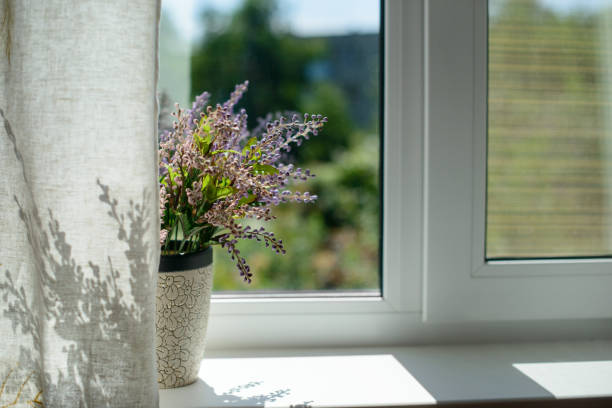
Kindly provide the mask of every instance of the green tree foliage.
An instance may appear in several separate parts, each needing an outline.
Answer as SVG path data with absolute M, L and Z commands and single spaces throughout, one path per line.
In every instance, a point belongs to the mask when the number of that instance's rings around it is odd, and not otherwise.
M 320 112 L 330 119 L 321 133 L 321 137 L 312 138 L 304 149 L 298 153 L 300 161 L 308 162 L 317 161 L 327 161 L 331 160 L 334 153 L 347 149 L 355 137 L 355 127 L 349 113 L 347 98 L 339 87 L 330 82 L 318 82 L 309 87 L 309 89 L 302 97 L 300 103 L 300 111 L 311 112 Z
M 205 11 L 203 24 L 206 29 L 202 41 L 195 49 L 192 60 L 192 98 L 204 89 L 210 92 L 212 101 L 220 101 L 233 90 L 235 84 L 250 80 L 250 90 L 242 104 L 250 115 L 249 122 L 256 125 L 256 118 L 263 117 L 269 112 L 292 110 L 297 110 L 301 93 L 307 82 L 305 66 L 323 53 L 323 44 L 319 41 L 302 41 L 288 33 L 278 21 L 278 6 L 274 0 L 246 0 L 232 16 L 224 16 L 212 10 Z

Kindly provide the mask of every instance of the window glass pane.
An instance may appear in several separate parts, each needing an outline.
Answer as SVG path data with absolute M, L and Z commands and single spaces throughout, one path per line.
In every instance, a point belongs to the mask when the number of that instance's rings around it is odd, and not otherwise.
M 611 202 L 612 146 L 611 86 L 612 48 L 612 1 L 555 0 L 489 0 L 489 38 L 487 227 L 486 258 L 577 257 L 605 256 L 612 254 L 612 206 Z
M 190 108 L 192 98 L 205 90 L 211 92 L 211 103 L 223 102 L 237 83 L 250 80 L 249 90 L 239 106 L 247 109 L 251 128 L 268 112 L 289 111 L 319 113 L 330 118 L 323 130 L 291 154 L 290 160 L 298 166 L 311 169 L 316 177 L 298 187 L 320 197 L 315 204 L 291 204 L 279 206 L 274 212 L 278 219 L 265 225 L 286 243 L 287 254 L 281 256 L 257 242 L 246 242 L 238 246 L 254 273 L 253 282 L 249 285 L 243 282 L 233 262 L 224 251 L 215 249 L 215 291 L 271 291 L 359 290 L 374 294 L 379 292 L 379 144 L 379 62 L 380 0 L 190 0 L 163 0 L 160 36 L 160 98 L 163 117 L 173 110 L 174 101 Z M 166 118 L 160 126 L 170 125 Z

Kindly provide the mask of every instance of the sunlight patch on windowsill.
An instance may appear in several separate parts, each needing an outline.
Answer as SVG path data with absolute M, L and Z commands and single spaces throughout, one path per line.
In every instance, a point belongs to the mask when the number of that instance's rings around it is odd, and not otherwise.
M 559 362 L 525 363 L 513 364 L 514 367 L 530 378 L 551 393 L 557 398 L 570 398 L 588 396 L 590 397 L 597 396 L 609 395 L 612 378 L 612 361 L 580 361 L 578 362 Z

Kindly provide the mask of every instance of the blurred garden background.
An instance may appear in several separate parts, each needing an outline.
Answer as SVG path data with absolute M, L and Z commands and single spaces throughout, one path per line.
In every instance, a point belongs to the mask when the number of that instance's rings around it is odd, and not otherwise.
M 245 242 L 238 246 L 254 273 L 253 283 L 244 284 L 230 258 L 223 250 L 215 249 L 215 291 L 269 290 L 278 291 L 353 290 L 379 293 L 379 144 L 379 28 L 380 10 L 378 0 L 338 1 L 330 6 L 321 1 L 301 2 L 282 0 L 243 0 L 231 1 L 168 2 L 163 9 L 160 38 L 160 83 L 161 127 L 169 127 L 174 101 L 190 108 L 190 101 L 204 90 L 210 92 L 212 104 L 225 101 L 236 84 L 249 79 L 249 90 L 239 106 L 247 110 L 251 128 L 268 113 L 285 112 L 320 113 L 330 118 L 323 131 L 292 152 L 288 159 L 299 167 L 310 168 L 317 177 L 297 187 L 320 197 L 316 203 L 307 205 L 283 204 L 274 211 L 278 218 L 266 227 L 284 241 L 288 254 L 280 256 L 257 242 Z M 180 23 L 194 25 L 183 28 Z
M 380 143 L 380 4 L 378 0 L 164 0 L 160 38 L 160 76 L 161 126 L 167 126 L 174 101 L 188 107 L 193 97 L 205 90 L 212 93 L 212 103 L 223 102 L 235 84 L 250 79 L 250 89 L 241 106 L 247 109 L 252 126 L 268 112 L 289 111 L 320 113 L 330 118 L 323 132 L 295 151 L 290 159 L 300 166 L 311 168 L 318 177 L 300 187 L 320 197 L 316 204 L 279 206 L 276 220 L 269 228 L 285 241 L 288 253 L 281 257 L 251 241 L 241 247 L 256 276 L 251 285 L 243 284 L 230 259 L 220 250 L 215 255 L 215 291 L 285 291 L 350 290 L 379 293 L 380 223 L 379 147 Z M 488 79 L 488 141 L 486 257 L 492 259 L 607 256 L 612 254 L 612 69 L 612 0 L 489 0 Z

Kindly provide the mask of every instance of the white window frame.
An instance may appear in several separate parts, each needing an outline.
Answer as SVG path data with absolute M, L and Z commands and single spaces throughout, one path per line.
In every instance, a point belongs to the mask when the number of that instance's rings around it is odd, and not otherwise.
M 608 272 L 609 260 L 484 262 L 484 198 L 486 127 L 486 0 L 384 0 L 384 60 L 383 198 L 382 297 L 357 296 L 338 292 L 336 297 L 260 296 L 235 297 L 219 296 L 213 298 L 207 340 L 208 348 L 316 347 L 385 345 L 463 341 L 489 341 L 565 339 L 612 336 L 612 275 Z
M 426 256 L 428 289 L 426 311 L 427 319 L 434 321 L 505 320 L 591 318 L 608 318 L 612 316 L 612 259 L 574 259 L 485 261 L 486 152 L 487 140 L 487 0 L 461 0 L 451 2 L 427 1 L 426 37 L 428 51 L 426 77 L 427 116 L 425 181 L 426 189 L 426 245 L 429 250 Z
M 383 185 L 383 200 L 382 297 L 355 296 L 348 293 L 337 293 L 337 297 L 267 297 L 255 296 L 240 298 L 217 296 L 212 300 L 208 344 L 214 347 L 234 347 L 247 343 L 251 345 L 286 345 L 376 344 L 405 338 L 405 327 L 412 323 L 421 321 L 421 277 L 422 201 L 420 193 L 422 189 L 422 65 L 423 6 L 421 1 L 387 0 L 383 8 L 385 25 L 384 97 L 383 161 L 381 169 L 385 175 Z

